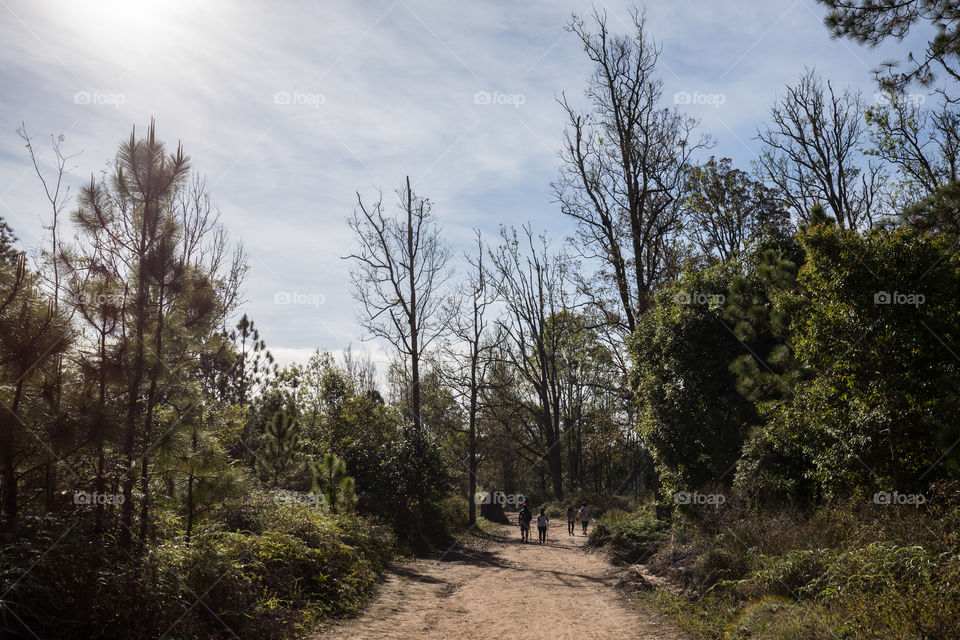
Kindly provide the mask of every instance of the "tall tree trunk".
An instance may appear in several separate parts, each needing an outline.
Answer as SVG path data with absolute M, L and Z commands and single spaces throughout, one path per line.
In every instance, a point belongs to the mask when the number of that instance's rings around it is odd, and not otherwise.
M 144 453 L 141 459 L 141 475 L 140 479 L 142 496 L 139 538 L 141 542 L 146 540 L 149 529 L 149 513 L 150 503 L 149 480 L 149 448 L 151 443 L 153 420 L 156 404 L 157 389 L 163 354 L 163 340 L 165 287 L 163 283 L 163 275 L 161 275 L 161 284 L 158 297 L 154 343 L 154 361 L 150 368 L 150 380 L 144 424 L 144 438 L 145 446 Z
M 98 346 L 100 365 L 98 373 L 98 419 L 102 421 L 105 413 L 106 383 L 106 334 L 101 332 Z M 101 431 L 97 444 L 97 469 L 95 483 L 95 489 L 99 496 L 106 493 L 105 464 L 105 436 Z M 95 533 L 100 534 L 104 527 L 104 513 L 105 507 L 99 499 L 95 508 Z M 100 424 L 98 428 L 102 429 L 104 425 Z
M 193 490 L 194 476 L 191 468 L 191 470 L 188 476 L 187 497 L 187 509 L 186 540 L 187 544 L 190 545 L 194 518 L 194 505 Z
M 562 477 L 562 462 L 561 441 L 554 436 L 552 439 L 556 445 L 550 445 L 548 458 L 554 497 L 558 500 L 562 500 L 563 496 Z
M 477 412 L 477 396 L 476 365 L 472 364 L 469 418 L 468 447 L 468 490 L 469 508 L 468 525 L 473 526 L 476 522 L 476 503 L 477 481 L 476 477 L 478 468 L 477 459 L 477 439 L 476 434 Z
M 563 496 L 562 487 L 562 467 L 561 442 L 558 436 L 558 432 L 554 427 L 554 420 L 553 413 L 548 410 L 542 418 L 544 420 L 545 442 L 547 449 L 546 454 L 544 457 L 547 464 L 554 496 L 558 500 L 562 500 Z
M 414 250 L 413 212 L 412 191 L 408 175 L 406 179 L 407 189 L 407 242 L 408 258 L 411 263 L 408 270 L 408 276 L 410 296 L 410 305 L 409 320 L 410 332 L 412 387 L 412 404 L 414 428 L 419 437 L 421 428 L 421 407 L 419 362 L 420 358 L 419 347 L 417 299 L 417 294 L 413 261 Z
M 132 540 L 133 522 L 133 489 L 136 479 L 135 454 L 136 433 L 140 410 L 140 393 L 143 379 L 145 358 L 145 327 L 147 311 L 146 268 L 144 262 L 148 241 L 148 220 L 150 203 L 144 203 L 141 224 L 138 250 L 137 279 L 137 289 L 134 313 L 134 357 L 128 391 L 127 422 L 123 449 L 124 453 L 125 475 L 123 486 L 124 498 L 121 515 L 122 529 L 120 533 L 120 545 L 128 549 Z

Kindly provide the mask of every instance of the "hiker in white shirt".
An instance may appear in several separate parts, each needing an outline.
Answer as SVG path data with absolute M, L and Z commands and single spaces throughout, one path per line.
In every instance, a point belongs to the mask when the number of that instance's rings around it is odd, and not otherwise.
M 581 522 L 583 535 L 587 535 L 587 531 L 590 518 L 590 512 L 589 507 L 584 503 L 579 510 L 578 514 Z
M 545 510 L 541 509 L 539 515 L 537 519 L 537 523 L 539 538 L 539 544 L 544 545 L 546 540 L 546 536 L 549 519 L 545 514 Z

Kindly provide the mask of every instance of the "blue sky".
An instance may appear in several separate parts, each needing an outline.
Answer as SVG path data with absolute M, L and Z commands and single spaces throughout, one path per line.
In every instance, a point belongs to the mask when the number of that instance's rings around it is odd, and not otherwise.
M 572 13 L 590 13 L 591 2 L 549 1 L 468 3 L 414 0 L 264 2 L 213 0 L 0 0 L 0 212 L 29 250 L 39 245 L 47 206 L 16 131 L 22 120 L 41 144 L 47 135 L 65 133 L 65 150 L 81 152 L 70 180 L 75 187 L 103 168 L 135 123 L 141 130 L 155 115 L 158 135 L 171 146 L 180 140 L 203 175 L 230 231 L 244 242 L 251 262 L 244 307 L 281 361 L 304 357 L 315 347 L 336 351 L 350 344 L 382 361 L 378 346 L 362 342 L 344 256 L 353 244 L 346 221 L 358 191 L 371 198 L 381 186 L 388 201 L 408 173 L 417 192 L 430 197 L 451 245 L 459 252 L 468 247 L 474 226 L 493 237 L 499 224 L 530 222 L 556 239 L 568 234 L 571 226 L 549 199 L 564 122 L 555 98 L 562 91 L 578 102 L 591 70 L 577 39 L 563 30 Z M 649 32 L 664 46 L 660 69 L 667 107 L 677 95 L 694 97 L 685 108 L 717 142 L 711 153 L 729 157 L 746 170 L 758 147 L 753 137 L 776 93 L 811 65 L 836 84 L 860 88 L 871 101 L 874 91 L 870 69 L 900 51 L 867 49 L 831 39 L 822 24 L 823 8 L 812 0 L 659 0 L 646 3 Z M 607 11 L 612 30 L 627 31 L 628 2 L 596 3 Z M 276 304 L 275 296 L 295 292 L 305 304 Z

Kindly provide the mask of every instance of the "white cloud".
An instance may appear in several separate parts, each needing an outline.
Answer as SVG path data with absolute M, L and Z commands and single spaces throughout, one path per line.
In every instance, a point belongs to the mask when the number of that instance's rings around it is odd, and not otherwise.
M 555 177 L 564 115 L 554 99 L 561 92 L 578 101 L 591 69 L 576 38 L 562 29 L 573 11 L 589 13 L 590 3 L 443 3 L 425 0 L 356 2 L 239 3 L 222 0 L 175 3 L 169 13 L 156 0 L 122 0 L 123 10 L 105 22 L 88 11 L 95 0 L 8 0 L 0 11 L 0 102 L 0 211 L 28 246 L 38 244 L 46 206 L 14 130 L 23 119 L 38 137 L 67 130 L 67 148 L 82 151 L 73 188 L 101 169 L 134 124 L 141 128 L 156 115 L 159 135 L 172 146 L 181 139 L 196 168 L 206 175 L 225 222 L 252 254 L 246 309 L 275 353 L 293 359 L 316 348 L 339 349 L 361 337 L 349 291 L 347 254 L 352 240 L 345 223 L 359 192 L 369 198 L 382 186 L 387 202 L 408 173 L 418 191 L 429 196 L 457 252 L 469 248 L 474 225 L 491 234 L 499 222 L 514 224 L 529 220 L 555 237 L 571 227 L 550 201 L 549 184 Z M 753 135 L 776 91 L 795 80 L 804 65 L 814 65 L 841 84 L 850 83 L 873 92 L 868 68 L 891 54 L 831 40 L 821 23 L 822 9 L 811 0 L 772 2 L 693 0 L 649 3 L 649 28 L 664 47 L 661 70 L 668 105 L 677 90 L 724 94 L 722 106 L 692 105 L 689 109 L 720 142 L 714 153 L 731 156 L 742 167 L 752 159 Z M 323 305 L 277 306 L 275 292 L 292 290 L 324 296 Z M 77 91 L 123 94 L 123 104 L 74 104 Z M 523 104 L 476 104 L 477 91 L 523 96 Z M 628 11 L 625 2 L 607 2 L 612 27 L 621 30 Z M 298 104 L 275 104 L 274 95 L 282 91 L 323 97 Z

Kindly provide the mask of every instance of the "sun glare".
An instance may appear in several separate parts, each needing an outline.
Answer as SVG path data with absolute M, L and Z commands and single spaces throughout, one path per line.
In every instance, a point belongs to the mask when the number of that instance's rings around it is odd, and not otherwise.
M 61 14 L 67 21 L 67 26 L 97 46 L 141 48 L 147 46 L 152 46 L 161 41 L 168 41 L 177 29 L 183 26 L 198 3 L 187 0 L 75 0 L 59 7 L 69 8 Z

